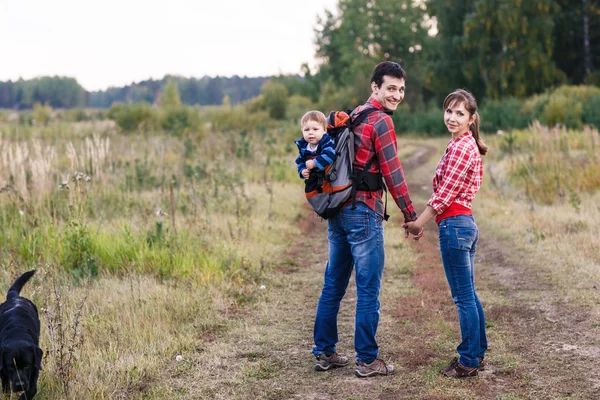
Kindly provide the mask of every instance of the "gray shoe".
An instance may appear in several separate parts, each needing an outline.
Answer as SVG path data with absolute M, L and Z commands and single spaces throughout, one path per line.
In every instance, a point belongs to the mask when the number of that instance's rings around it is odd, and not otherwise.
M 336 352 L 328 356 L 324 354 L 320 354 L 316 359 L 315 369 L 318 371 L 326 371 L 331 368 L 335 368 L 344 367 L 348 365 L 349 361 L 348 357 L 341 355 Z
M 391 364 L 386 364 L 382 359 L 376 359 L 369 364 L 363 363 L 356 360 L 355 375 L 360 378 L 369 377 L 379 375 L 393 375 L 396 371 L 395 367 Z

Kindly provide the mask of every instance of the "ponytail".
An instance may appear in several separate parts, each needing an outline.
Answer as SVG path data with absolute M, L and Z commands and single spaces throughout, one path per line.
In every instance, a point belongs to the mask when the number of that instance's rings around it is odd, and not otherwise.
M 470 124 L 470 129 L 478 147 L 479 151 L 481 155 L 485 155 L 488 151 L 488 147 L 483 141 L 480 137 L 479 127 L 480 125 L 480 117 L 478 112 L 476 110 L 475 114 L 475 118 L 472 124 Z

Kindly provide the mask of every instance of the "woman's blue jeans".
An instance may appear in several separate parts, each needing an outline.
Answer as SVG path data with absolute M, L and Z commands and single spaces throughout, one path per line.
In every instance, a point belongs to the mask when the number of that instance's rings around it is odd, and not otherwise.
M 359 202 L 354 210 L 349 207 L 344 208 L 328 221 L 329 258 L 324 275 L 324 284 L 317 308 L 314 330 L 314 355 L 324 354 L 329 355 L 336 351 L 338 336 L 337 318 L 341 301 L 346 291 L 353 268 L 356 267 L 356 276 L 357 298 L 354 342 L 357 360 L 366 363 L 372 362 L 378 355 L 378 346 L 375 338 L 378 326 L 380 305 L 379 296 L 384 265 L 384 245 L 382 217 L 363 204 Z
M 482 306 L 474 287 L 474 260 L 478 238 L 478 229 L 472 216 L 460 215 L 441 220 L 439 224 L 439 241 L 441 254 L 445 272 L 450 288 L 453 299 L 457 307 L 460 325 L 462 340 L 457 348 L 460 363 L 467 367 L 479 367 L 478 357 L 484 357 L 487 347 L 487 341 L 485 327 L 486 323 Z

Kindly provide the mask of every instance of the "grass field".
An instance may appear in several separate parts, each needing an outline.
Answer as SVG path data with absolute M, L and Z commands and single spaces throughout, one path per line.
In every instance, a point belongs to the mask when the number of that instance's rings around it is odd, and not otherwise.
M 33 267 L 39 271 L 22 292 L 39 306 L 42 323 L 41 346 L 45 352 L 38 399 L 90 398 L 289 399 L 421 399 L 486 398 L 497 399 L 594 398 L 600 383 L 584 371 L 600 359 L 597 349 L 600 330 L 600 249 L 597 241 L 600 218 L 598 185 L 592 172 L 599 162 L 598 131 L 555 131 L 534 125 L 529 131 L 487 138 L 492 149 L 485 161 L 484 186 L 473 207 L 481 233 L 479 287 L 489 321 L 491 370 L 475 380 L 452 382 L 437 376 L 437 369 L 451 358 L 458 337 L 456 317 L 438 259 L 435 226 L 428 227 L 426 240 L 416 245 L 403 239 L 398 210 L 392 210 L 393 220 L 386 225 L 386 265 L 379 336 L 384 358 L 395 361 L 400 373 L 391 379 L 357 380 L 350 369 L 320 375 L 312 371 L 312 323 L 326 256 L 326 225 L 307 210 L 293 162 L 298 129 L 291 123 L 271 124 L 265 129 L 212 131 L 178 137 L 158 132 L 121 133 L 110 121 L 52 122 L 47 126 L 23 127 L 10 117 L 0 123 L 0 225 L 1 283 L 6 290 L 18 274 Z M 429 195 L 431 175 L 447 139 L 422 140 L 401 137 L 399 148 L 417 209 L 421 211 Z M 353 293 L 350 288 L 340 316 L 342 349 L 352 355 Z M 552 365 L 563 362 L 575 373 L 575 377 L 562 376 Z

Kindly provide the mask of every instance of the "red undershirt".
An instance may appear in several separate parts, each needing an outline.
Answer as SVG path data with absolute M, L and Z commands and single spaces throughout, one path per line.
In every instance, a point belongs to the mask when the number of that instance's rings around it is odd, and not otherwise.
M 460 215 L 467 215 L 472 216 L 472 211 L 468 208 L 455 202 L 454 202 L 441 214 L 436 216 L 435 219 L 436 223 L 439 225 L 440 221 L 446 218 L 455 216 Z

